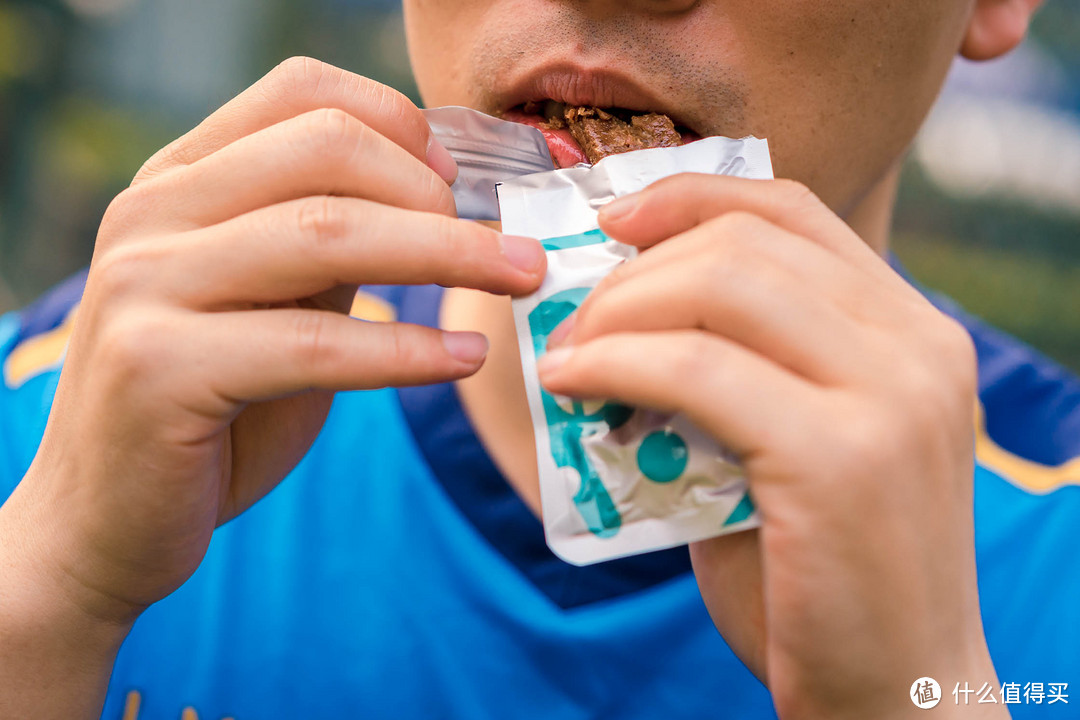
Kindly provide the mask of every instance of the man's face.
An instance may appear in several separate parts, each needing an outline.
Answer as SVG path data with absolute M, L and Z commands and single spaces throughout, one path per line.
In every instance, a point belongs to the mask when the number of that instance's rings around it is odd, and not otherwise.
M 842 216 L 894 165 L 919 127 L 960 44 L 972 7 L 972 0 L 540 0 L 404 0 L 406 27 L 416 79 L 427 106 L 466 105 L 495 115 L 530 101 L 554 100 L 571 104 L 663 112 L 699 135 L 756 136 L 769 138 L 777 177 L 792 177 L 807 184 Z

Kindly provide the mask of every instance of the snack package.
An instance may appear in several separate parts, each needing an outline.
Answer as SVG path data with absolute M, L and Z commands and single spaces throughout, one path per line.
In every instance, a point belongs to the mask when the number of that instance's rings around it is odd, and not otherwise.
M 553 170 L 554 166 L 543 134 L 535 128 L 498 119 L 468 108 L 460 107 L 440 107 L 423 111 L 435 137 L 445 146 L 458 165 L 459 174 L 451 189 L 454 195 L 459 217 L 476 220 L 499 220 L 499 211 L 495 188 L 498 182 L 523 175 Z
M 581 565 L 675 546 L 759 525 L 741 470 L 734 457 L 684 417 L 632 408 L 609 402 L 585 402 L 550 395 L 540 387 L 535 362 L 545 351 L 549 333 L 579 306 L 591 289 L 618 265 L 634 258 L 636 249 L 609 239 L 598 229 L 598 208 L 617 197 L 638 191 L 663 177 L 685 172 L 732 175 L 763 180 L 773 177 L 767 142 L 752 137 L 739 140 L 714 137 L 678 147 L 650 149 L 607 157 L 596 164 L 523 176 L 501 182 L 497 191 L 504 233 L 541 238 L 547 251 L 548 273 L 538 292 L 512 302 L 537 449 L 545 531 L 549 547 L 566 562 Z

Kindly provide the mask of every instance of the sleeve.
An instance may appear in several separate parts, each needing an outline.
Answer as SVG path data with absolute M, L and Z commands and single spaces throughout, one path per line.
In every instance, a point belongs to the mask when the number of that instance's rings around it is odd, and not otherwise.
M 26 472 L 36 453 L 47 421 L 75 316 L 85 283 L 85 271 L 69 279 L 23 310 L 0 316 L 0 503 L 6 499 Z

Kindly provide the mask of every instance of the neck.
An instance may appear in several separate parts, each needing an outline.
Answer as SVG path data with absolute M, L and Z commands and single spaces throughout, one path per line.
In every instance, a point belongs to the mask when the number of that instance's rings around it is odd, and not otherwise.
M 511 485 L 535 514 L 541 514 L 532 425 L 526 401 L 516 337 L 509 299 L 463 288 L 452 288 L 446 292 L 440 315 L 440 325 L 446 330 L 470 330 L 484 333 L 490 340 L 491 348 L 486 363 L 476 375 L 457 384 L 462 404 L 485 448 Z M 899 162 L 843 216 L 861 238 L 881 256 L 888 251 L 889 233 L 899 176 Z
M 901 165 L 898 160 L 886 173 L 852 208 L 844 217 L 849 226 L 878 254 L 884 257 L 888 250 L 894 209 L 899 182 Z

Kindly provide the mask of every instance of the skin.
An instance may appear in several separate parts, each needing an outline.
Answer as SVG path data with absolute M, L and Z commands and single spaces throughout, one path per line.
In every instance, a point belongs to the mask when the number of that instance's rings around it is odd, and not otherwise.
M 971 415 L 976 373 L 969 339 L 887 269 L 883 260 L 897 162 L 929 106 L 953 54 L 994 58 L 1022 39 L 1034 0 L 918 0 L 908 3 L 481 0 L 408 0 L 404 7 L 415 70 L 426 101 L 500 111 L 538 61 L 573 56 L 579 66 L 555 68 L 537 82 L 552 93 L 603 104 L 612 84 L 598 73 L 620 67 L 658 109 L 676 108 L 697 132 L 769 136 L 778 176 L 801 180 L 763 183 L 683 176 L 645 191 L 622 216 L 610 205 L 600 221 L 612 236 L 647 250 L 592 294 L 541 371 L 551 390 L 682 411 L 742 455 L 764 527 L 691 548 L 702 594 L 724 638 L 771 689 L 781 717 L 890 717 L 919 712 L 905 699 L 911 680 L 928 673 L 943 683 L 994 676 L 979 620 L 971 521 Z M 467 410 L 494 458 L 527 503 L 534 504 L 536 478 L 505 295 L 531 292 L 545 271 L 538 244 L 456 219 L 449 187 L 456 170 L 413 106 L 399 94 L 351 74 L 303 59 L 289 61 L 149 161 L 103 219 L 84 297 L 41 450 L 0 517 L 0 717 L 98 717 L 116 651 L 140 612 L 181 585 L 199 565 L 214 528 L 250 507 L 287 475 L 319 432 L 334 391 L 455 380 L 476 374 L 492 344 L 491 361 L 461 388 Z M 435 283 L 452 287 L 443 310 L 445 331 L 351 321 L 345 317 L 357 283 Z

